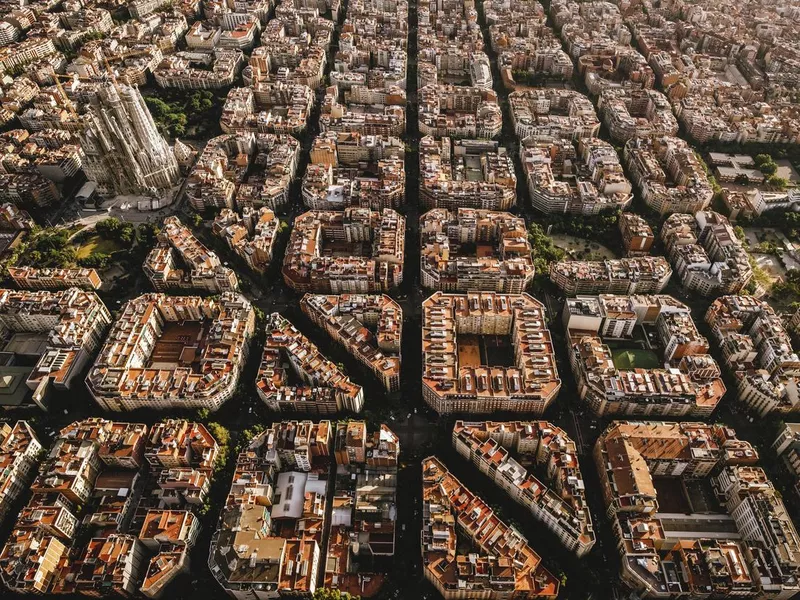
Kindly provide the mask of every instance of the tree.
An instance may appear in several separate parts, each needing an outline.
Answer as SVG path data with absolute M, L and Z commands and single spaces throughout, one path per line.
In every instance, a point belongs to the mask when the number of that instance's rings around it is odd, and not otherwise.
M 313 600 L 360 600 L 360 596 L 353 596 L 347 592 L 343 592 L 337 589 L 323 588 L 317 588 L 312 596 Z
M 111 217 L 98 222 L 95 226 L 95 231 L 101 238 L 109 240 L 115 240 L 117 239 L 122 228 L 123 224 L 117 217 Z
M 787 179 L 780 177 L 776 175 L 771 175 L 773 176 L 768 177 L 766 181 L 767 184 L 774 187 L 782 190 L 786 188 L 789 183 Z
M 111 257 L 109 254 L 101 252 L 95 252 L 88 256 L 78 260 L 79 265 L 85 267 L 90 268 L 105 269 L 111 263 Z
M 769 154 L 761 153 L 755 156 L 754 159 L 755 164 L 759 167 L 763 164 L 774 161 Z
M 769 162 L 762 163 L 759 167 L 760 170 L 764 175 L 769 176 L 775 175 L 776 171 L 777 173 L 778 165 L 774 162 L 771 161 Z
M 144 223 L 139 225 L 136 232 L 137 240 L 145 246 L 150 247 L 155 241 L 157 236 L 160 232 L 160 228 L 156 225 L 152 223 Z
M 208 430 L 216 440 L 222 452 L 222 448 L 227 448 L 230 441 L 230 434 L 229 430 L 220 424 L 215 422 L 212 422 L 207 425 Z
M 536 271 L 539 275 L 546 275 L 549 270 L 549 265 L 554 262 L 558 262 L 564 258 L 565 254 L 564 250 L 555 246 L 551 238 L 546 235 L 540 224 L 535 222 L 530 225 L 528 232 L 528 237 L 532 247 L 534 264 Z

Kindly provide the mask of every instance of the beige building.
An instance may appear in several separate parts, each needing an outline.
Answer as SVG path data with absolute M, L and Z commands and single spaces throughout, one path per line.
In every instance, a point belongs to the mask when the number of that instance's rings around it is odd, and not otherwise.
M 561 387 L 561 380 L 557 370 L 550 332 L 547 326 L 544 306 L 528 294 L 498 294 L 490 292 L 455 294 L 436 292 L 423 302 L 422 339 L 423 379 L 423 399 L 440 414 L 463 413 L 484 414 L 502 410 L 507 411 L 542 414 L 557 395 Z M 509 355 L 507 364 L 492 366 L 487 359 L 488 352 L 495 352 L 486 342 L 497 343 L 497 338 L 503 338 L 508 344 L 501 352 L 513 352 L 513 358 Z

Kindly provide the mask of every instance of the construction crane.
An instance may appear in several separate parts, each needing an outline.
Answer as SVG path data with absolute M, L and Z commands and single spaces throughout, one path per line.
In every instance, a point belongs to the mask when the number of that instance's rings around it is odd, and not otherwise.
M 76 73 L 61 74 L 57 73 L 53 73 L 56 86 L 70 113 L 73 117 L 78 118 L 78 112 L 61 84 L 62 79 L 70 81 L 78 80 L 83 81 L 94 81 L 96 77 L 88 76 L 81 76 Z M 151 54 L 151 49 L 143 49 L 111 55 L 112 59 L 124 60 L 130 57 L 147 55 Z M 110 77 L 114 87 L 118 89 L 118 84 L 115 73 L 106 55 L 105 51 L 101 51 L 103 64 L 105 68 L 105 74 Z
M 54 73 L 55 83 L 60 95 L 64 100 L 71 115 L 77 119 L 79 116 L 72 102 L 63 88 L 60 81 L 63 78 L 72 81 L 76 78 L 80 79 L 82 78 L 74 74 L 73 76 Z

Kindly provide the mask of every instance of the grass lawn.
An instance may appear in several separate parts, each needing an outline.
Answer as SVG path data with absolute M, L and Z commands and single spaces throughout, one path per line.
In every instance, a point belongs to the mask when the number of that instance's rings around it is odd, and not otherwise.
M 661 366 L 661 362 L 656 354 L 650 350 L 634 349 L 617 349 L 612 351 L 613 361 L 616 369 L 627 370 L 635 368 L 651 369 L 656 368 Z
M 93 234 L 83 240 L 77 250 L 77 259 L 85 258 L 94 253 L 100 253 L 111 254 L 122 248 L 114 241 L 103 239 L 97 234 Z

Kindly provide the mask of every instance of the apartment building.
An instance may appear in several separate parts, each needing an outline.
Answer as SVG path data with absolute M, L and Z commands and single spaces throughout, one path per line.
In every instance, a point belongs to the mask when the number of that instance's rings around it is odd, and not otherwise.
M 711 202 L 714 193 L 702 163 L 693 149 L 683 140 L 677 137 L 663 136 L 665 137 L 635 138 L 626 143 L 624 151 L 625 162 L 632 179 L 647 205 L 661 215 L 672 213 L 695 213 L 705 210 Z
M 238 600 L 264 600 L 268 598 L 312 595 L 317 587 L 322 557 L 323 533 L 330 524 L 325 512 L 328 477 L 332 476 L 330 454 L 332 431 L 330 421 L 321 421 L 317 424 L 309 422 L 295 423 L 277 423 L 248 442 L 238 457 L 230 491 L 211 542 L 208 564 L 213 576 L 228 595 Z M 310 451 L 312 461 L 309 465 L 283 464 L 280 458 L 281 448 L 293 447 L 295 438 L 300 443 L 302 431 L 312 436 L 315 442 Z M 288 425 L 300 429 L 288 439 L 283 433 Z
M 60 184 L 79 173 L 83 167 L 85 156 L 75 133 L 57 129 L 39 128 L 42 130 L 31 133 L 24 129 L 13 129 L 0 135 L 3 145 L 0 155 L 0 163 L 5 174 L 29 175 L 38 180 L 42 179 Z M 20 78 L 15 82 L 19 88 L 20 83 L 26 81 L 32 85 L 26 90 L 30 92 L 30 99 L 21 98 L 22 90 L 17 90 L 17 99 L 12 98 L 11 90 L 7 90 L 3 100 L 4 107 L 14 108 L 18 104 L 20 110 L 31 101 L 41 98 L 40 89 L 28 79 Z M 58 200 L 57 189 L 53 199 Z
M 712 333 L 720 348 L 727 368 L 733 373 L 737 383 L 737 399 L 751 412 L 761 417 L 774 413 L 785 414 L 800 411 L 800 398 L 797 393 L 795 381 L 800 371 L 800 359 L 793 348 L 791 339 L 780 318 L 766 302 L 747 295 L 730 295 L 717 298 L 708 309 L 705 316 L 706 323 L 711 327 Z
M 657 422 L 614 421 L 598 439 L 593 452 L 606 505 L 621 558 L 620 576 L 623 582 L 643 596 L 669 598 L 715 595 L 772 598 L 789 598 L 797 592 L 797 582 L 792 574 L 798 566 L 790 553 L 797 537 L 763 471 L 754 465 L 759 456 L 750 444 L 736 438 L 735 432 L 726 426 L 687 422 L 673 423 Z M 694 512 L 690 501 L 684 513 L 673 513 L 674 499 L 668 495 L 674 484 L 693 487 L 708 484 L 722 506 L 722 513 Z M 782 549 L 789 552 L 774 551 L 777 538 Z
M 602 90 L 598 98 L 597 109 L 613 140 L 620 142 L 627 142 L 635 137 L 666 136 L 676 136 L 678 129 L 678 123 L 667 98 L 658 91 L 650 89 L 611 89 Z
M 492 210 L 507 210 L 516 204 L 516 176 L 511 156 L 496 141 L 435 139 L 428 136 L 422 138 L 419 145 L 420 163 L 420 197 L 424 209 L 442 208 L 452 210 L 463 208 L 474 208 Z
M 565 138 L 534 137 L 520 141 L 520 157 L 533 207 L 545 213 L 564 213 L 590 215 L 627 208 L 632 200 L 632 186 L 625 176 L 614 146 L 597 138 L 581 138 L 575 143 Z
M 527 294 L 499 294 L 491 292 L 473 292 L 462 294 L 436 292 L 423 302 L 422 341 L 423 376 L 423 399 L 440 414 L 464 413 L 485 414 L 499 410 L 541 414 L 555 398 L 562 385 L 556 366 L 550 331 L 547 327 L 544 305 Z M 482 336 L 492 337 L 495 343 L 500 335 L 507 341 L 513 354 L 506 366 L 489 366 L 485 357 L 490 348 L 482 346 Z
M 500 600 L 511 593 L 521 598 L 538 598 L 555 600 L 559 590 L 559 581 L 543 566 L 541 558 L 517 530 L 505 524 L 482 499 L 478 497 L 453 476 L 438 458 L 431 456 L 422 461 L 423 486 L 422 490 L 423 514 L 421 545 L 424 576 L 446 600 L 464 599 L 476 594 L 488 600 Z M 457 542 L 459 534 L 473 541 L 475 552 L 468 555 L 460 554 Z
M 575 60 L 586 54 L 594 53 L 621 45 L 628 46 L 632 38 L 619 7 L 613 3 L 597 2 L 582 3 L 571 0 L 555 0 L 550 6 L 550 16 L 556 31 L 558 31 L 568 54 Z
M 235 82 L 244 63 L 244 55 L 240 49 L 224 48 L 220 46 L 212 50 L 204 48 L 195 50 L 181 51 L 165 56 L 152 71 L 156 82 L 161 88 L 175 88 L 179 90 L 218 89 L 230 86 Z M 201 21 L 194 24 L 199 25 Z
M 492 76 L 489 59 L 484 50 L 484 40 L 473 5 L 469 1 L 457 0 L 457 1 L 422 7 L 418 14 L 418 87 L 439 83 L 452 84 L 468 80 L 472 86 L 490 90 L 492 86 Z
M 218 443 L 202 423 L 190 422 L 185 419 L 167 419 L 153 425 L 148 433 L 144 458 L 152 468 L 160 467 L 165 469 L 185 467 L 192 467 L 204 472 L 210 472 L 219 455 L 220 449 Z
M 300 305 L 303 311 L 317 326 L 321 328 L 375 375 L 387 391 L 394 392 L 399 391 L 401 386 L 401 339 L 403 320 L 402 310 L 399 304 L 386 295 L 362 295 L 358 294 L 324 295 L 305 294 L 301 300 Z
M 361 412 L 364 402 L 363 388 L 356 384 L 335 364 L 325 357 L 315 345 L 284 317 L 276 312 L 268 316 L 266 328 L 267 336 L 256 380 L 257 393 L 271 410 L 328 415 L 343 411 Z M 290 384 L 290 378 L 298 379 L 300 384 Z M 287 359 L 291 373 L 286 368 Z
M 270 208 L 262 207 L 258 211 L 248 206 L 244 206 L 241 216 L 229 208 L 222 209 L 213 222 L 212 232 L 226 242 L 229 248 L 242 258 L 249 268 L 258 273 L 264 274 L 272 262 L 274 248 L 281 222 Z
M 246 85 L 262 81 L 283 81 L 307 86 L 313 90 L 322 85 L 326 67 L 328 50 L 333 36 L 334 22 L 321 16 L 321 12 L 316 7 L 309 9 L 297 7 L 292 3 L 282 3 L 277 6 L 274 17 L 265 26 L 260 39 L 261 44 L 252 51 L 248 63 L 243 72 L 243 78 Z
M 531 512 L 532 516 L 553 532 L 564 546 L 579 557 L 589 552 L 594 545 L 595 537 L 591 515 L 585 496 L 584 484 L 577 458 L 577 447 L 562 429 L 544 421 L 484 422 L 476 423 L 456 421 L 452 436 L 453 445 L 458 453 L 473 464 L 519 504 Z M 511 457 L 510 451 L 521 455 L 548 475 L 546 484 Z
M 311 162 L 306 169 L 301 190 L 304 203 L 312 210 L 343 210 L 349 206 L 353 206 L 378 210 L 397 208 L 405 203 L 405 147 L 399 138 L 355 133 L 339 133 L 330 131 L 315 138 L 310 152 Z
M 146 407 L 159 410 L 179 408 L 205 408 L 214 412 L 234 394 L 238 381 L 247 359 L 249 344 L 255 330 L 255 315 L 252 305 L 243 297 L 227 292 L 218 298 L 174 297 L 161 294 L 147 294 L 131 300 L 123 307 L 86 379 L 86 384 L 92 396 L 106 411 L 123 411 Z
M 364 135 L 374 135 L 400 137 L 405 131 L 406 118 L 405 107 L 407 101 L 404 88 L 397 86 L 384 90 L 374 91 L 368 88 L 354 86 L 344 95 L 350 99 L 345 101 L 338 86 L 334 85 L 328 87 L 322 103 L 322 112 L 319 122 L 321 132 L 358 133 Z
M 233 134 L 226 134 L 209 140 L 189 175 L 186 187 L 186 193 L 189 204 L 198 212 L 211 208 L 260 208 L 265 206 L 274 211 L 284 206 L 288 201 L 288 190 L 295 176 L 300 153 L 300 144 L 293 136 L 263 133 L 242 132 Z M 263 169 L 251 170 L 251 165 L 263 165 Z
M 600 122 L 591 101 L 585 96 L 575 91 L 558 88 L 536 88 L 512 92 L 508 97 L 514 129 L 520 141 L 530 137 L 536 138 L 543 137 L 575 141 L 580 139 L 597 137 L 600 127 Z
M 36 434 L 27 422 L 20 420 L 13 424 L 0 422 L 0 523 L 5 519 L 23 492 L 27 490 L 35 475 L 42 446 Z
M 20 209 L 16 205 L 9 203 L 0 205 L 0 231 L 29 231 L 35 226 L 35 222 L 27 212 Z
M 103 283 L 97 271 L 92 268 L 58 269 L 54 268 L 18 267 L 9 267 L 8 271 L 11 278 L 21 289 L 36 290 L 62 290 L 70 288 L 80 288 L 86 290 L 98 290 Z
M 628 296 L 603 295 L 570 297 L 565 304 L 563 319 L 571 343 L 570 360 L 580 397 L 595 415 L 707 416 L 711 414 L 726 391 L 718 364 L 708 353 L 708 341 L 698 332 L 687 306 L 668 295 L 642 295 Z M 660 347 L 659 365 L 653 368 L 637 367 L 635 355 L 632 363 L 628 363 L 628 355 L 624 347 L 619 348 L 619 340 L 629 340 L 630 348 L 640 351 L 645 347 L 633 339 L 634 330 L 642 325 L 652 329 Z M 614 352 L 604 340 L 616 340 Z
M 800 426 L 796 423 L 784 423 L 771 447 L 777 456 L 782 459 L 786 467 L 794 478 L 794 490 L 796 494 L 800 494 L 800 488 L 797 481 L 800 480 Z
M 420 134 L 424 136 L 459 138 L 493 139 L 500 135 L 502 127 L 502 114 L 495 92 L 477 87 L 449 85 L 429 85 L 418 89 L 419 108 L 418 113 Z
M 614 44 L 609 47 L 601 49 L 596 53 L 582 54 L 577 61 L 578 69 L 590 94 L 597 96 L 605 89 L 652 89 L 656 81 L 654 70 L 640 53 L 630 46 L 619 44 Z
M 157 599 L 175 577 L 188 569 L 188 554 L 199 534 L 199 520 L 189 507 L 194 503 L 173 498 L 152 501 L 150 496 L 166 472 L 159 461 L 145 461 L 145 455 L 165 454 L 163 446 L 166 437 L 180 429 L 189 435 L 187 444 L 201 452 L 188 458 L 194 464 L 206 459 L 209 473 L 215 459 L 206 450 L 217 450 L 216 442 L 202 425 L 171 422 L 156 425 L 159 432 L 149 437 L 147 425 L 92 418 L 72 423 L 59 432 L 31 489 L 33 496 L 18 517 L 14 533 L 0 555 L 3 583 L 12 590 L 27 592 L 100 596 L 110 592 L 123 597 L 133 597 L 140 593 Z M 21 571 L 18 565 L 28 565 Z
M 521 294 L 533 280 L 534 272 L 532 254 L 524 219 L 504 212 L 463 208 L 454 211 L 438 208 L 425 213 L 420 219 L 421 253 L 421 282 L 424 287 L 449 292 L 489 291 L 511 294 Z
M 0 324 L 3 328 L 5 341 L 4 351 L 11 353 L 36 357 L 36 362 L 26 381 L 27 387 L 34 391 L 33 401 L 46 411 L 46 398 L 49 385 L 61 390 L 70 389 L 74 379 L 100 347 L 112 319 L 109 311 L 95 293 L 73 288 L 61 291 L 24 291 L 0 290 Z M 36 341 L 41 335 L 46 335 L 46 342 Z
M 336 471 L 333 502 L 333 509 L 324 576 L 325 586 L 352 594 L 374 595 L 386 580 L 385 574 L 367 571 L 355 573 L 348 568 L 351 556 L 378 557 L 392 557 L 395 552 L 397 501 L 397 472 L 400 450 L 399 438 L 383 423 L 378 430 L 369 433 L 364 421 L 350 421 L 336 426 L 332 444 Z
M 498 55 L 497 61 L 504 84 L 512 89 L 515 85 L 514 75 L 522 72 L 527 75 L 527 80 L 566 81 L 572 78 L 574 66 L 570 58 L 562 49 L 561 42 L 547 23 L 547 18 L 542 5 L 531 0 L 516 0 L 509 2 L 495 2 L 490 0 L 484 3 L 483 9 L 485 20 L 489 27 L 490 41 L 492 48 Z
M 290 83 L 283 81 L 259 81 L 246 88 L 233 88 L 228 92 L 220 120 L 220 127 L 224 133 L 268 133 L 297 135 L 304 131 L 314 102 L 313 90 L 306 85 Z
M 20 67 L 55 54 L 56 50 L 53 40 L 48 38 L 32 36 L 24 40 L 6 45 L 0 52 L 0 71 L 7 72 L 15 68 Z
M 686 289 L 707 296 L 738 293 L 746 287 L 752 278 L 752 271 L 747 253 L 737 237 L 727 218 L 713 211 L 702 211 L 694 214 L 673 214 L 663 223 L 660 235 L 674 269 Z
M 364 208 L 349 207 L 342 212 L 326 211 L 310 211 L 296 217 L 285 254 L 282 271 L 284 282 L 298 292 L 339 293 L 367 293 L 384 292 L 402 283 L 405 248 L 405 218 L 392 209 L 384 209 L 379 212 Z
M 158 236 L 158 243 L 145 259 L 143 269 L 157 292 L 172 290 L 196 290 L 216 293 L 237 291 L 239 286 L 238 280 L 234 271 L 224 265 L 217 254 L 207 249 L 181 221 L 177 216 L 169 216 L 164 221 Z M 189 268 L 183 269 L 178 267 L 185 264 Z
M 644 218 L 634 213 L 622 212 L 619 216 L 618 225 L 626 257 L 632 257 L 645 256 L 649 254 L 655 241 L 655 236 L 651 228 Z
M 569 296 L 580 294 L 647 294 L 660 293 L 668 283 L 672 273 L 672 268 L 664 257 L 641 256 L 632 258 L 610 259 L 599 261 L 564 261 L 552 263 L 550 267 L 550 280 Z

